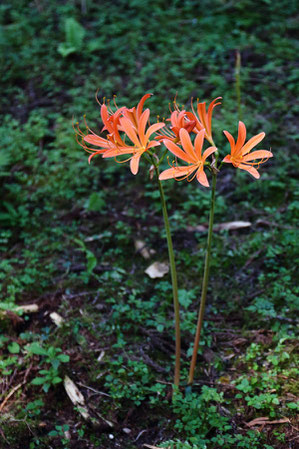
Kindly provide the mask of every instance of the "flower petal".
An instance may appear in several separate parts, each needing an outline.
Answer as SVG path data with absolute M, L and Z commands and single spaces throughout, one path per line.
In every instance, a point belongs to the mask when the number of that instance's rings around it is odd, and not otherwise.
M 110 122 L 109 119 L 109 115 L 107 107 L 105 104 L 102 104 L 101 107 L 101 114 L 102 122 L 104 123 L 104 127 L 103 130 L 108 130 L 109 133 L 112 133 L 113 131 L 113 127 Z
M 146 109 L 142 114 L 139 120 L 138 125 L 138 132 L 139 138 L 141 142 L 142 146 L 146 146 L 146 142 L 145 131 L 146 125 L 148 121 L 150 113 L 150 109 Z
M 209 129 L 207 130 L 210 135 L 211 135 L 212 127 L 212 114 L 213 110 L 216 106 L 221 104 L 221 102 L 217 102 L 217 100 L 222 99 L 222 97 L 217 97 L 211 102 L 208 108 L 207 117 L 208 124 L 207 122 L 207 124 Z
M 251 166 L 245 165 L 246 164 L 241 164 L 237 167 L 240 169 L 242 169 L 250 173 L 254 178 L 258 179 L 260 178 L 260 174 L 258 173 L 257 169 Z
M 152 125 L 148 128 L 148 129 L 145 135 L 146 139 L 147 141 L 151 135 L 152 134 L 165 126 L 165 123 L 156 123 Z
M 241 121 L 239 121 L 238 130 L 238 136 L 237 141 L 235 147 L 235 153 L 238 153 L 244 145 L 246 138 L 246 129 L 245 124 Z
M 122 149 L 118 148 L 109 150 L 106 150 L 103 155 L 103 158 L 106 158 L 120 156 L 128 154 L 133 154 L 136 152 L 136 148 L 132 147 L 127 147 L 126 149 Z
M 223 132 L 227 138 L 230 144 L 231 148 L 231 155 L 233 155 L 235 151 L 235 141 L 233 137 L 229 132 L 224 130 Z
M 132 174 L 136 175 L 138 173 L 140 157 L 141 157 L 141 155 L 140 153 L 133 156 L 130 162 L 130 167 Z
M 204 140 L 205 135 L 205 131 L 203 128 L 196 136 L 194 143 L 195 151 L 197 158 L 197 159 L 201 160 L 202 158 L 202 148 Z
M 156 141 L 152 141 L 148 143 L 147 148 L 148 149 L 152 148 L 153 147 L 159 146 L 160 144 L 160 142 Z
M 84 141 L 93 145 L 102 147 L 103 148 L 109 148 L 111 144 L 110 143 L 108 140 L 96 135 L 92 134 L 89 134 L 84 137 Z
M 199 183 L 206 187 L 209 187 L 209 184 L 206 174 L 203 169 L 202 170 L 198 170 L 197 174 L 196 176 Z
M 246 154 L 254 147 L 263 140 L 264 136 L 265 138 L 265 133 L 263 132 L 257 135 L 252 137 L 243 147 L 242 150 L 242 154 L 243 156 Z
M 183 151 L 175 144 L 171 141 L 167 139 L 164 139 L 163 142 L 164 144 L 168 149 L 170 151 L 176 156 L 185 161 L 193 163 L 194 161 Z
M 121 126 L 123 127 L 124 131 L 130 139 L 135 145 L 139 147 L 142 146 L 139 140 L 132 124 L 126 117 L 122 117 L 120 120 Z
M 145 101 L 153 95 L 151 93 L 147 94 L 146 94 L 142 97 L 137 106 L 137 119 L 139 119 L 140 115 L 141 117 L 143 106 Z
M 185 151 L 193 162 L 196 162 L 198 158 L 197 155 L 194 150 L 193 144 L 192 144 L 190 136 L 187 130 L 183 128 L 181 128 L 179 132 L 180 139 L 183 147 Z
M 159 175 L 159 179 L 162 180 L 170 179 L 172 178 L 177 179 L 177 178 L 191 174 L 196 168 L 196 166 L 191 165 L 189 166 L 180 166 L 171 168 L 164 171 Z
M 212 146 L 208 148 L 204 151 L 202 159 L 204 161 L 212 154 L 217 151 L 217 147 Z
M 104 153 L 103 152 L 103 150 L 98 150 L 100 151 L 97 151 L 89 156 L 88 161 L 90 165 L 90 163 L 92 158 L 97 155 L 100 154 Z
M 227 163 L 232 163 L 231 160 L 231 155 L 229 155 L 225 156 L 225 158 L 221 161 Z
M 245 162 L 250 161 L 257 159 L 264 159 L 264 158 L 268 159 L 271 157 L 273 157 L 273 155 L 270 151 L 262 150 L 258 150 L 246 155 L 241 159 Z

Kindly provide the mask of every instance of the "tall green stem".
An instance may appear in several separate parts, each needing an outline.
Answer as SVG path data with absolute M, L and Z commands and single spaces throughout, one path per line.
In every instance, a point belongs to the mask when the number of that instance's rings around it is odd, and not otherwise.
M 241 55 L 239 51 L 240 50 L 237 50 L 236 55 L 235 75 L 235 84 L 237 101 L 238 113 L 238 120 L 242 120 L 242 116 L 241 99 Z
M 192 385 L 194 377 L 194 372 L 196 363 L 199 344 L 204 314 L 207 292 L 209 277 L 209 273 L 211 254 L 211 246 L 213 227 L 214 216 L 215 202 L 216 180 L 216 174 L 212 172 L 213 179 L 212 180 L 211 207 L 210 212 L 208 233 L 207 242 L 207 246 L 205 258 L 205 263 L 203 280 L 202 287 L 201 300 L 195 337 L 192 358 L 189 373 L 188 381 L 188 385 Z
M 172 283 L 173 299 L 175 319 L 175 362 L 174 385 L 179 387 L 180 377 L 180 367 L 181 347 L 180 324 L 178 292 L 177 275 L 173 247 L 166 204 L 165 196 L 163 187 L 161 182 L 159 179 L 159 169 L 157 164 L 152 156 L 152 161 L 154 166 L 158 184 L 162 208 L 165 228 L 167 241 L 169 258 L 171 275 Z

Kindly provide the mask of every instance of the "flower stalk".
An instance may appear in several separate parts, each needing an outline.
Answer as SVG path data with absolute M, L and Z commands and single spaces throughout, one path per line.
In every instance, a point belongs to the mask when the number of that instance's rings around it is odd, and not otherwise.
M 158 164 L 151 155 L 152 162 L 154 166 L 159 190 L 162 209 L 166 234 L 170 267 L 172 283 L 173 299 L 174 310 L 175 320 L 175 361 L 174 384 L 178 388 L 180 381 L 180 369 L 181 347 L 180 322 L 178 291 L 177 276 L 174 253 L 167 209 L 164 191 L 161 181 L 159 179 L 159 169 Z
M 211 255 L 211 246 L 213 229 L 215 202 L 216 181 L 217 177 L 216 172 L 212 171 L 212 182 L 211 203 L 207 241 L 207 246 L 205 258 L 204 274 L 203 278 L 201 298 L 196 331 L 194 342 L 193 352 L 190 367 L 188 381 L 188 385 L 192 385 L 194 378 L 194 374 L 196 363 L 200 338 L 202 327 L 204 315 L 207 293 L 208 286 L 210 265 Z

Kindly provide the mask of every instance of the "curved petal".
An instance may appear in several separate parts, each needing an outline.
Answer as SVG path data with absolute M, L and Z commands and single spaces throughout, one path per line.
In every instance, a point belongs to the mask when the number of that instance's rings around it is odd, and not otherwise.
M 225 158 L 221 161 L 227 163 L 232 163 L 231 160 L 231 155 L 229 155 L 225 156 Z
M 165 139 L 163 141 L 164 144 L 168 149 L 170 151 L 176 156 L 185 161 L 193 163 L 194 161 L 183 151 L 174 143 L 172 141 Z
M 175 110 L 175 111 L 172 112 L 169 120 L 170 120 L 172 127 L 175 127 L 177 124 L 178 120 L 179 112 Z
M 198 170 L 197 174 L 196 176 L 199 183 L 206 187 L 209 187 L 209 183 L 206 175 L 203 169 L 202 170 Z
M 180 139 L 183 147 L 185 151 L 193 162 L 196 162 L 198 158 L 194 150 L 193 144 L 192 144 L 190 136 L 187 130 L 183 128 L 181 128 L 179 132 Z
M 109 121 L 109 115 L 107 107 L 105 104 L 102 104 L 101 109 L 101 114 L 102 122 L 103 122 L 105 126 L 104 126 L 103 130 L 108 130 L 110 134 L 111 133 L 113 132 L 113 127 Z
M 126 149 L 122 149 L 118 148 L 109 150 L 109 149 L 104 152 L 103 157 L 104 158 L 106 158 L 120 156 L 128 154 L 133 154 L 137 151 L 135 150 L 137 149 L 128 147 Z
M 91 134 L 84 136 L 84 141 L 93 145 L 102 147 L 103 148 L 109 148 L 111 144 L 108 140 L 96 135 Z
M 242 150 L 242 155 L 244 156 L 246 154 L 254 147 L 264 139 L 265 135 L 265 133 L 263 132 L 257 135 L 252 137 L 243 147 Z
M 150 111 L 151 110 L 147 109 L 141 114 L 141 116 L 138 123 L 138 132 L 139 138 L 141 142 L 142 146 L 146 146 L 146 142 L 145 131 L 146 125 L 148 121 L 150 113 Z
M 140 115 L 141 117 L 143 106 L 145 101 L 153 95 L 151 93 L 147 93 L 149 94 L 146 94 L 142 97 L 137 106 L 137 119 L 139 119 Z
M 156 141 L 152 141 L 148 143 L 147 148 L 148 149 L 152 148 L 153 147 L 159 146 L 160 144 L 160 142 Z
M 242 169 L 250 173 L 254 178 L 258 179 L 260 178 L 260 174 L 258 173 L 257 169 L 251 166 L 245 165 L 246 164 L 241 164 L 237 167 L 240 169 Z
M 180 166 L 171 168 L 164 171 L 159 175 L 159 179 L 162 180 L 170 179 L 172 178 L 176 179 L 183 176 L 186 176 L 192 173 L 196 168 L 196 166 L 192 165 L 188 166 Z
M 237 141 L 235 147 L 235 152 L 237 153 L 243 146 L 245 142 L 246 138 L 246 129 L 245 124 L 241 121 L 239 121 L 238 130 L 238 136 Z
M 264 159 L 264 158 L 268 159 L 271 157 L 273 157 L 273 155 L 270 151 L 262 150 L 258 150 L 246 155 L 241 159 L 245 162 L 250 161 L 257 159 Z
M 122 117 L 120 120 L 122 128 L 123 126 L 124 131 L 130 139 L 135 145 L 139 147 L 142 146 L 133 127 L 131 123 L 126 117 Z
M 89 156 L 88 161 L 90 165 L 90 163 L 92 158 L 97 155 L 100 154 L 104 153 L 103 152 L 103 150 L 98 150 L 100 151 L 97 151 Z
M 138 173 L 140 157 L 141 157 L 141 154 L 137 154 L 133 156 L 130 162 L 130 167 L 132 174 L 136 175 Z
M 206 108 L 206 102 L 202 102 L 197 104 L 197 110 L 199 118 L 200 121 L 202 125 L 206 130 L 208 133 L 208 124 L 206 120 L 207 119 Z
M 165 123 L 159 122 L 161 123 L 157 123 L 150 126 L 147 131 L 145 135 L 146 140 L 148 140 L 151 135 L 152 134 L 165 126 Z
M 207 123 L 209 130 L 209 134 L 211 134 L 212 128 L 212 114 L 213 110 L 216 106 L 221 104 L 221 102 L 217 102 L 217 100 L 222 99 L 222 97 L 217 97 L 211 102 L 208 108 L 207 117 L 207 119 L 208 123 Z
M 235 141 L 233 137 L 229 132 L 224 130 L 223 132 L 227 138 L 230 144 L 231 148 L 231 155 L 233 155 L 235 151 Z
M 205 131 L 204 129 L 200 131 L 196 136 L 194 143 L 195 150 L 197 158 L 200 160 L 202 159 L 202 148 L 204 140 L 205 135 Z
M 212 154 L 217 151 L 217 147 L 212 146 L 210 147 L 204 151 L 203 156 L 202 158 L 203 162 Z

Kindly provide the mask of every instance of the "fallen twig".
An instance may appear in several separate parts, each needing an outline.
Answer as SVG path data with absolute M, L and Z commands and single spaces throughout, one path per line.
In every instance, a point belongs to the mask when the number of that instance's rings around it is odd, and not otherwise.
M 11 390 L 3 401 L 0 405 L 0 412 L 1 412 L 10 398 L 17 390 L 23 386 L 25 382 L 23 382 L 21 383 L 16 386 Z

